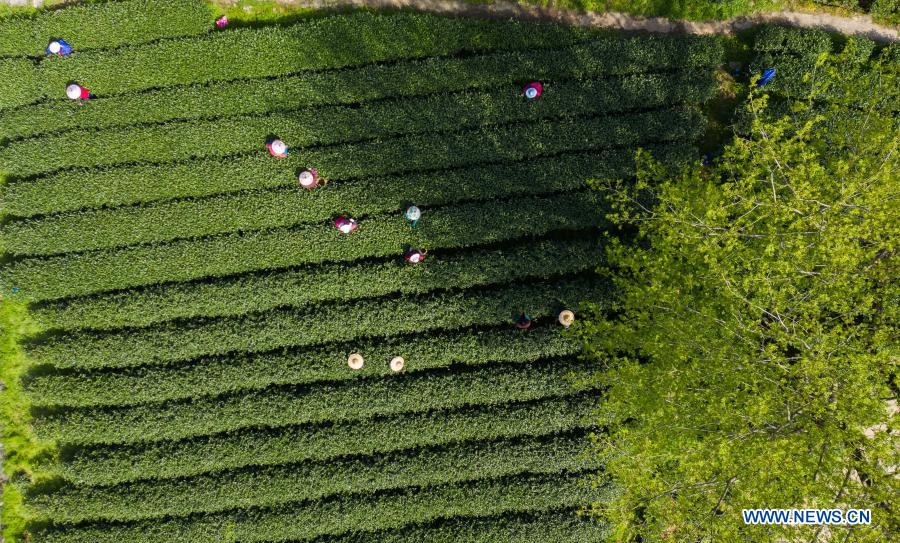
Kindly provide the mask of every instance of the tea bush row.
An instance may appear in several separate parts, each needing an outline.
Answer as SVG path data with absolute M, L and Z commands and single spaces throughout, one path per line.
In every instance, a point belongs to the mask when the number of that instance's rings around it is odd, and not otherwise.
M 217 541 L 229 536 L 241 541 L 277 541 L 315 538 L 319 536 L 369 532 L 390 529 L 458 516 L 474 517 L 569 508 L 598 500 L 604 491 L 584 484 L 585 472 L 547 475 L 526 475 L 502 479 L 491 479 L 470 483 L 443 485 L 420 489 L 416 488 L 381 494 L 349 496 L 306 504 L 292 504 L 269 508 L 259 508 L 195 516 L 159 519 L 122 524 L 88 524 L 40 533 L 37 539 L 51 543 L 193 543 L 197 541 Z
M 348 455 L 369 455 L 476 440 L 488 441 L 519 436 L 541 436 L 588 427 L 594 424 L 588 415 L 600 402 L 595 391 L 577 394 L 572 388 L 559 395 L 551 395 L 536 401 L 501 403 L 488 406 L 469 406 L 415 413 L 404 413 L 350 421 L 337 421 L 316 425 L 293 425 L 277 428 L 246 428 L 236 431 L 175 441 L 163 441 L 125 445 L 95 445 L 72 450 L 59 462 L 42 468 L 50 475 L 81 485 L 110 485 L 139 480 L 180 478 L 251 466 L 277 465 L 307 461 L 321 461 Z
M 285 75 L 303 71 L 348 67 L 384 61 L 454 54 L 462 51 L 509 50 L 557 47 L 589 40 L 596 32 L 552 24 L 445 17 L 423 13 L 404 12 L 387 14 L 360 11 L 308 20 L 294 25 L 236 29 L 197 37 L 180 38 L 113 50 L 86 51 L 63 59 L 49 59 L 34 67 L 38 88 L 27 104 L 50 98 L 65 99 L 65 87 L 72 80 L 79 81 L 99 96 L 181 85 Z M 0 109 L 24 104 L 3 97 Z
M 218 280 L 168 284 L 74 299 L 32 308 L 32 317 L 45 330 L 110 329 L 126 327 L 141 327 L 170 320 L 204 317 L 233 316 L 287 306 L 302 307 L 319 302 L 368 298 L 396 293 L 421 294 L 434 290 L 488 284 L 566 272 L 576 272 L 602 263 L 603 251 L 594 240 L 528 240 L 524 243 L 508 246 L 501 250 L 491 247 L 481 247 L 431 260 L 423 267 L 401 266 L 394 260 L 353 264 L 330 264 L 258 274 L 222 278 Z
M 524 197 L 502 202 L 479 202 L 430 210 L 428 221 L 413 230 L 401 217 L 394 214 L 368 217 L 352 235 L 341 234 L 331 223 L 299 226 L 293 228 L 222 235 L 201 240 L 185 240 L 162 245 L 136 247 L 54 257 L 19 260 L 7 266 L 1 279 L 4 289 L 20 288 L 22 294 L 32 301 L 47 300 L 161 283 L 227 275 L 258 270 L 271 270 L 306 264 L 329 262 L 348 262 L 360 259 L 393 255 L 401 262 L 405 246 L 431 250 L 465 247 L 544 234 L 555 230 L 588 228 L 605 224 L 600 196 L 590 192 L 573 192 L 544 197 Z
M 182 517 L 198 513 L 209 513 L 247 507 L 268 507 L 290 502 L 317 500 L 338 495 L 376 492 L 414 486 L 420 487 L 501 477 L 524 473 L 555 473 L 581 470 L 598 463 L 583 457 L 586 438 L 583 432 L 548 437 L 456 444 L 444 447 L 409 450 L 373 457 L 346 457 L 320 462 L 227 471 L 190 478 L 161 481 L 152 480 L 107 487 L 83 487 L 65 486 L 48 493 L 29 496 L 29 513 L 38 519 L 47 518 L 59 524 L 101 520 L 127 521 L 164 517 Z
M 129 405 L 215 395 L 276 385 L 342 381 L 368 377 L 392 375 L 387 362 L 401 353 L 408 364 L 403 373 L 412 373 L 455 365 L 475 365 L 499 362 L 531 362 L 541 358 L 577 354 L 581 345 L 563 336 L 550 314 L 542 327 L 537 325 L 525 335 L 505 322 L 500 328 L 472 329 L 411 337 L 401 336 L 375 340 L 362 340 L 297 351 L 215 357 L 197 360 L 188 365 L 156 366 L 86 372 L 43 373 L 26 384 L 32 406 L 74 406 Z M 347 372 L 347 356 L 355 352 L 362 352 L 367 362 L 361 371 Z
M 674 80 L 657 76 L 651 79 L 565 81 L 546 85 L 542 100 L 530 103 L 518 95 L 519 87 L 506 86 L 496 89 L 373 102 L 356 106 L 327 106 L 261 116 L 179 122 L 155 126 L 93 131 L 77 131 L 16 142 L 0 150 L 0 161 L 13 176 L 31 176 L 74 167 L 94 167 L 143 162 L 164 162 L 213 157 L 222 157 L 253 152 L 266 153 L 264 145 L 268 138 L 277 135 L 296 151 L 305 147 L 386 138 L 397 135 L 453 131 L 481 126 L 626 111 L 632 109 L 650 109 L 686 101 L 699 102 L 712 88 L 706 79 L 698 83 L 686 78 Z
M 358 103 L 378 99 L 455 91 L 522 82 L 532 79 L 554 80 L 619 76 L 662 71 L 666 74 L 646 74 L 646 78 L 665 77 L 671 72 L 717 65 L 724 56 L 720 42 L 714 39 L 688 41 L 681 45 L 678 37 L 666 42 L 634 36 L 627 44 L 632 48 L 656 47 L 658 54 L 646 61 L 623 63 L 623 58 L 609 53 L 622 40 L 603 39 L 553 50 L 504 51 L 461 57 L 438 57 L 384 64 L 373 64 L 339 70 L 303 73 L 271 79 L 237 80 L 212 84 L 175 87 L 98 98 L 83 107 L 69 101 L 56 100 L 10 110 L 0 117 L 0 138 L 19 138 L 79 128 L 103 128 L 165 122 L 182 119 L 213 118 L 296 109 L 311 106 Z M 710 79 L 694 78 L 697 84 Z
M 155 404 L 119 407 L 73 408 L 35 415 L 33 426 L 38 437 L 69 445 L 128 443 L 179 439 L 260 426 L 273 428 L 287 425 L 361 419 L 371 417 L 475 405 L 495 405 L 564 394 L 574 386 L 567 378 L 571 375 L 586 377 L 591 373 L 583 361 L 551 359 L 532 364 L 497 364 L 456 368 L 399 376 L 389 379 L 369 379 L 331 384 L 321 383 L 307 387 L 287 386 L 210 398 L 199 398 Z
M 60 368 L 110 368 L 160 364 L 236 352 L 257 352 L 287 347 L 298 347 L 370 337 L 385 337 L 399 334 L 510 322 L 524 310 L 534 317 L 548 316 L 561 300 L 573 305 L 582 299 L 603 299 L 607 287 L 582 279 L 564 279 L 487 288 L 474 291 L 435 292 L 430 294 L 325 304 L 303 310 L 281 309 L 245 316 L 192 321 L 189 325 L 177 321 L 146 328 L 105 333 L 77 332 L 53 337 L 27 349 L 35 362 Z
M 358 217 L 403 210 L 402 202 L 414 203 L 425 210 L 427 222 L 428 206 L 446 205 L 459 202 L 533 194 L 538 195 L 575 189 L 584 186 L 588 179 L 616 179 L 630 177 L 634 169 L 634 155 L 625 150 L 603 150 L 596 153 L 572 154 L 523 162 L 490 164 L 468 168 L 385 177 L 365 177 L 353 181 L 333 183 L 312 191 L 299 190 L 295 187 L 251 191 L 215 197 L 164 202 L 144 206 L 76 212 L 8 223 L 0 231 L 0 243 L 8 253 L 24 255 L 55 254 L 160 242 L 239 231 L 246 231 L 325 221 L 340 213 Z M 688 159 L 681 145 L 646 147 L 659 160 L 672 165 Z
M 22 56 L 39 57 L 44 55 L 50 39 L 64 39 L 78 52 L 96 49 L 135 45 L 167 38 L 204 34 L 213 28 L 213 16 L 206 3 L 199 0 L 121 0 L 70 6 L 63 9 L 43 11 L 33 16 L 17 16 L 0 19 L 0 56 Z
M 176 198 L 195 197 L 252 189 L 297 186 L 297 171 L 314 166 L 326 180 L 341 180 L 449 168 L 554 155 L 565 152 L 619 148 L 673 141 L 691 142 L 704 131 L 706 120 L 695 107 L 676 106 L 661 110 L 612 116 L 484 128 L 447 133 L 402 136 L 390 139 L 299 150 L 283 159 L 274 160 L 265 152 L 219 159 L 196 160 L 185 163 L 70 170 L 35 180 L 13 182 L 0 188 L 6 214 L 24 216 L 80 209 L 143 203 Z

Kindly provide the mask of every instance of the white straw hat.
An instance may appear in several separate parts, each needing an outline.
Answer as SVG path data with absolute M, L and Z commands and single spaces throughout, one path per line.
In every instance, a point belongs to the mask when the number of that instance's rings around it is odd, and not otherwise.
M 61 45 L 58 41 L 53 41 L 49 44 L 48 48 L 51 53 L 56 54 L 60 52 L 61 50 Z
M 75 100 L 81 98 L 81 87 L 76 84 L 69 84 L 66 89 L 66 94 L 68 98 Z
M 405 361 L 403 357 L 398 356 L 391 359 L 389 366 L 392 371 L 397 372 L 401 371 L 405 366 Z
M 307 187 L 313 186 L 315 182 L 315 178 L 311 171 L 305 170 L 299 174 L 299 181 L 302 186 Z
M 349 356 L 347 361 L 348 365 L 351 369 L 358 370 L 362 368 L 364 364 L 364 360 L 362 356 L 358 353 L 354 353 Z
M 558 319 L 563 326 L 567 328 L 573 324 L 575 319 L 575 316 L 573 312 L 569 310 L 564 310 L 559 314 Z
M 275 139 L 277 140 L 272 141 L 271 145 L 274 152 L 278 154 L 283 154 L 287 151 L 287 147 L 285 143 L 279 139 Z

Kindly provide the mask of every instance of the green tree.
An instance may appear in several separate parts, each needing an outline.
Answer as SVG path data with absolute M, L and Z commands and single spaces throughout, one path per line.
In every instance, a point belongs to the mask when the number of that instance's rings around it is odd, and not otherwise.
M 806 99 L 787 104 L 753 90 L 745 101 L 747 123 L 712 166 L 696 165 L 674 176 L 645 155 L 639 155 L 638 183 L 602 183 L 614 205 L 611 217 L 629 242 L 610 241 L 607 273 L 620 296 L 612 306 L 597 307 L 578 327 L 588 353 L 602 368 L 596 377 L 606 388 L 595 446 L 606 468 L 597 481 L 612 488 L 611 497 L 591 509 L 610 524 L 616 541 L 895 541 L 898 533 L 898 433 L 895 420 L 898 358 L 900 212 L 898 162 L 898 62 L 886 55 L 862 64 L 850 51 L 843 57 L 823 57 L 807 80 L 811 92 Z M 852 527 L 745 526 L 742 508 L 872 508 L 872 525 Z

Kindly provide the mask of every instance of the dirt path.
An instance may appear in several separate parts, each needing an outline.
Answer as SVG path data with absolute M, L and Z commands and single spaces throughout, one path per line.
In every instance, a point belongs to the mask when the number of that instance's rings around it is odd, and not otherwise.
M 900 33 L 897 29 L 877 24 L 868 16 L 843 17 L 824 13 L 786 12 L 763 13 L 721 21 L 675 21 L 661 17 L 645 18 L 618 12 L 578 12 L 566 9 L 533 7 L 503 0 L 497 0 L 491 4 L 472 4 L 457 0 L 278 0 L 282 4 L 315 8 L 331 8 L 345 6 L 365 6 L 381 8 L 407 8 L 438 13 L 539 20 L 551 20 L 573 25 L 628 30 L 640 30 L 654 32 L 681 32 L 693 34 L 729 34 L 765 23 L 776 23 L 799 27 L 824 29 L 850 35 L 861 35 L 877 41 L 886 42 L 900 40 Z

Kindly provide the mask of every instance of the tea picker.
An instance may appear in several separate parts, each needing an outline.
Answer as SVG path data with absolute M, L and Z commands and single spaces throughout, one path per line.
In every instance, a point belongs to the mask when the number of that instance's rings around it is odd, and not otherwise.
M 352 353 L 348 358 L 347 363 L 350 368 L 354 370 L 360 370 L 364 365 L 364 359 L 362 355 L 358 353 Z
M 405 366 L 405 358 L 397 356 L 390 360 L 389 365 L 390 369 L 395 373 L 399 372 L 403 370 Z
M 55 39 L 50 41 L 46 49 L 46 56 L 55 55 L 65 57 L 71 54 L 73 50 L 70 44 L 61 39 Z
M 345 234 L 348 234 L 352 232 L 356 229 L 358 225 L 356 220 L 344 217 L 345 216 L 339 216 L 334 223 L 336 228 L 341 232 Z
M 302 188 L 309 189 L 313 189 L 318 185 L 319 181 L 317 170 L 312 168 L 310 169 L 304 170 L 299 174 L 298 179 L 299 183 Z
M 412 229 L 416 227 L 417 222 L 421 216 L 421 210 L 417 207 L 413 205 L 408 208 L 405 213 L 405 218 L 410 221 Z
M 774 68 L 767 68 L 763 73 L 759 80 L 757 82 L 757 86 L 760 87 L 766 84 L 772 80 L 775 76 L 777 74 L 777 70 Z
M 575 314 L 570 310 L 562 310 L 558 316 L 558 321 L 563 327 L 568 328 L 574 323 L 575 319 Z
M 266 147 L 271 155 L 275 157 L 282 158 L 287 157 L 288 153 L 288 147 L 282 140 L 278 139 L 273 139 L 266 143 Z
M 66 89 L 66 96 L 72 100 L 78 100 L 82 104 L 86 101 L 95 97 L 88 89 L 76 83 L 70 83 Z
M 409 263 L 413 264 L 417 264 L 423 261 L 427 253 L 427 251 L 416 249 L 409 249 L 404 255 L 405 260 Z
M 526 85 L 523 89 L 522 93 L 526 99 L 530 101 L 536 99 L 542 95 L 543 88 L 541 83 L 537 81 L 532 81 Z
M 523 313 L 516 322 L 515 325 L 518 329 L 527 330 L 533 324 L 533 320 L 527 313 Z

